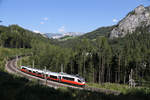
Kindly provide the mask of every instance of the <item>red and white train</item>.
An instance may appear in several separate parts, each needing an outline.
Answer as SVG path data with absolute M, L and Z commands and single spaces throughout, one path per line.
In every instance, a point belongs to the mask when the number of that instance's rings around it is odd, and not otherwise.
M 28 74 L 36 76 L 42 78 L 46 78 L 46 79 L 55 81 L 59 82 L 66 83 L 74 85 L 76 85 L 84 87 L 85 85 L 85 80 L 81 77 L 76 75 L 72 75 L 64 73 L 58 73 L 49 71 L 45 71 L 37 69 L 24 66 L 21 66 L 20 70 L 23 72 L 28 73 Z

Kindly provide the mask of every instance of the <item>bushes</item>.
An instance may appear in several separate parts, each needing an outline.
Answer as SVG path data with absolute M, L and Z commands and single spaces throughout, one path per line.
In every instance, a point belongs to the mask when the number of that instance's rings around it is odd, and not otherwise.
M 146 87 L 139 87 L 131 88 L 127 85 L 120 84 L 110 83 L 98 84 L 92 83 L 90 83 L 87 85 L 98 88 L 102 88 L 112 90 L 118 91 L 125 95 L 136 95 L 141 93 L 145 95 L 150 94 L 150 88 Z

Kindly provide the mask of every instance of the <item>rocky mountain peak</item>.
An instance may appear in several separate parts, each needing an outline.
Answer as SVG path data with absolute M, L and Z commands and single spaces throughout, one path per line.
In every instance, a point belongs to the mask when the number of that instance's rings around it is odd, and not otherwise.
M 135 13 L 137 14 L 141 14 L 146 10 L 144 6 L 142 5 L 141 5 L 136 8 L 135 9 Z
M 124 36 L 128 34 L 132 34 L 136 29 L 138 27 L 142 27 L 149 26 L 150 24 L 150 7 L 145 7 L 142 5 L 139 6 L 132 11 L 123 19 L 117 24 L 115 28 L 114 27 L 110 34 L 110 38 L 124 37 Z

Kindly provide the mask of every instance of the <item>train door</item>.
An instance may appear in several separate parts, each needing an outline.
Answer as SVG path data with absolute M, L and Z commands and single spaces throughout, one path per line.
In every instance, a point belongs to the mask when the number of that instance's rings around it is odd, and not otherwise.
M 63 77 L 59 76 L 58 75 L 59 82 L 61 82 L 61 78 Z

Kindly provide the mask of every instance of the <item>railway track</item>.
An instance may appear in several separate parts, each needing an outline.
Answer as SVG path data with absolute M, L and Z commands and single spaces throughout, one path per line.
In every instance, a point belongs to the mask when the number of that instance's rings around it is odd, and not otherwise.
M 61 87 L 66 87 L 78 89 L 83 90 L 91 91 L 95 92 L 99 92 L 109 94 L 119 95 L 121 93 L 117 91 L 107 90 L 109 89 L 103 89 L 91 87 L 87 86 L 84 88 L 74 86 L 65 84 L 52 81 L 48 80 L 42 79 L 38 77 L 27 74 L 21 71 L 17 68 L 17 59 L 11 59 L 13 60 L 9 60 L 6 64 L 5 69 L 10 73 L 18 75 L 22 77 L 24 77 L 30 80 L 34 79 L 38 80 L 39 84 L 47 85 L 47 86 L 55 88 L 55 89 Z
M 18 75 L 26 78 L 30 80 L 34 79 L 38 80 L 39 83 L 44 85 L 48 85 L 48 86 L 56 88 L 63 87 L 68 87 L 73 88 L 84 89 L 82 88 L 69 85 L 56 82 L 47 80 L 47 81 L 44 79 L 30 75 L 23 72 L 19 70 L 16 66 L 16 59 L 14 59 L 12 60 L 7 62 L 6 66 L 6 70 L 10 73 Z

